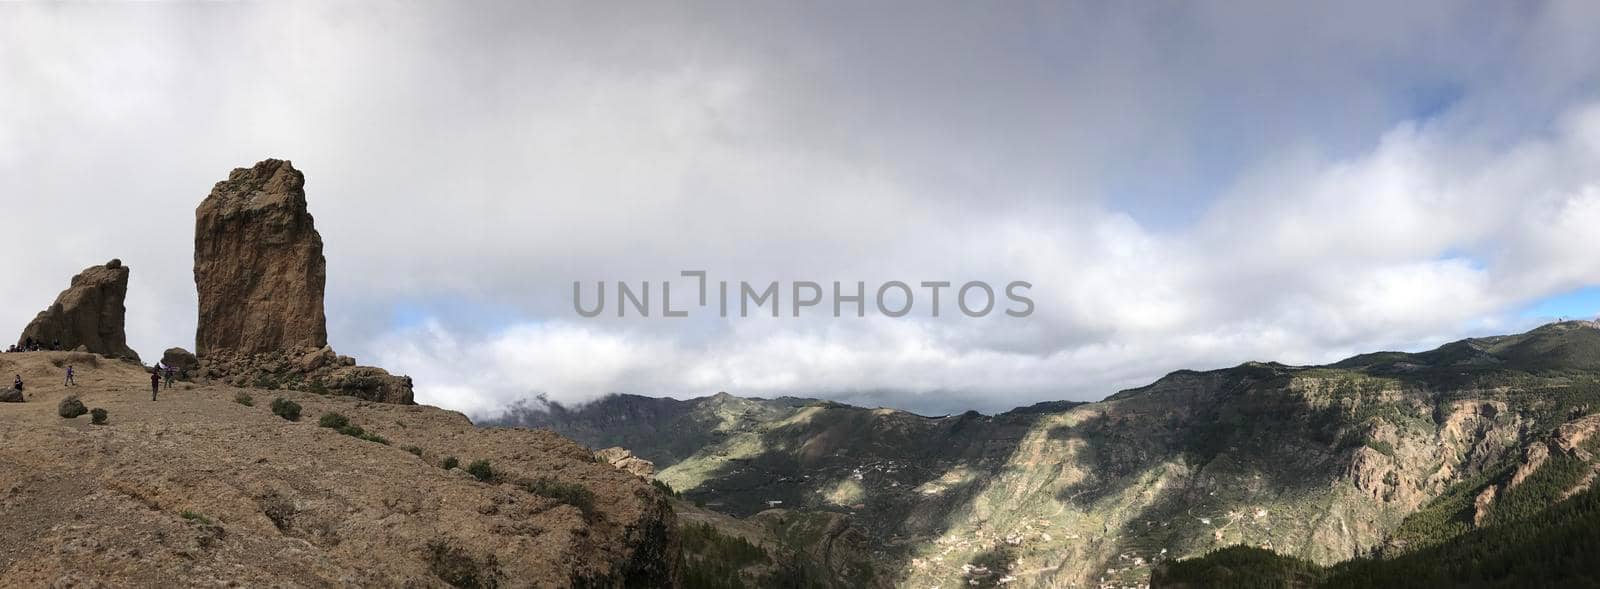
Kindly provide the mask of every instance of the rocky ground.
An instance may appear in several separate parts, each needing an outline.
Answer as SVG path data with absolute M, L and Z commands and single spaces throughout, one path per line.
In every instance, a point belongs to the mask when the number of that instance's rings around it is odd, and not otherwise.
M 0 374 L 20 374 L 29 386 L 23 403 L 0 403 L 0 554 L 0 586 L 108 587 L 112 586 L 389 587 L 480 586 L 662 585 L 673 580 L 678 562 L 673 513 L 664 495 L 636 476 L 597 461 L 589 450 L 550 432 L 515 429 L 477 429 L 461 414 L 432 407 L 374 403 L 349 397 L 183 382 L 151 402 L 148 375 L 138 364 L 74 352 L 0 354 Z M 57 415 L 57 403 L 69 393 L 110 414 L 106 425 L 91 425 L 89 414 L 67 420 Z M 335 411 L 387 444 L 319 427 L 319 416 Z M 301 405 L 300 421 L 287 421 L 269 408 L 278 396 Z M 488 460 L 494 474 L 486 483 L 462 470 L 476 460 Z M 76 366 L 78 387 L 62 387 L 64 366 Z M 456 457 L 461 468 L 440 468 L 447 457 Z

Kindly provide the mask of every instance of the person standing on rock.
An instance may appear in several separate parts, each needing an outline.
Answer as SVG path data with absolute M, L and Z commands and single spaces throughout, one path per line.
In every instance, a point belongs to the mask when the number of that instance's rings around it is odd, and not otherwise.
M 13 389 L 17 391 L 19 394 L 23 392 L 24 385 L 23 381 L 20 377 L 20 374 L 16 374 L 13 384 Z
M 74 367 L 70 364 L 66 369 L 64 386 L 76 386 L 74 378 Z

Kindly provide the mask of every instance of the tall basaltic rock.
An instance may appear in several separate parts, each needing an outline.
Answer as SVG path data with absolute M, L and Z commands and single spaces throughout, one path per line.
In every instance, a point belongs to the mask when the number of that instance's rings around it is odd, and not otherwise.
M 111 357 L 138 360 L 138 355 L 126 344 L 124 303 L 131 271 L 116 258 L 105 264 L 89 267 L 72 278 L 71 285 L 59 294 L 54 303 L 40 313 L 26 326 L 18 340 L 19 346 L 30 340 L 49 346 L 59 343 L 61 350 L 72 350 L 83 346 L 88 351 Z
M 194 275 L 200 303 L 196 337 L 197 375 L 242 386 L 279 387 L 359 397 L 371 401 L 406 404 L 414 403 L 411 378 L 392 375 L 380 368 L 356 366 L 352 358 L 337 355 L 327 343 L 324 297 L 326 270 L 322 241 L 307 206 L 303 175 L 287 160 L 266 159 L 249 168 L 235 168 L 196 209 Z
M 198 290 L 199 316 L 196 339 L 196 354 L 203 358 L 214 353 L 252 354 L 304 348 L 321 348 L 328 345 L 323 301 L 326 273 L 322 239 L 307 208 L 303 175 L 286 160 L 266 159 L 249 168 L 234 168 L 228 179 L 217 183 L 196 210 L 194 277 Z

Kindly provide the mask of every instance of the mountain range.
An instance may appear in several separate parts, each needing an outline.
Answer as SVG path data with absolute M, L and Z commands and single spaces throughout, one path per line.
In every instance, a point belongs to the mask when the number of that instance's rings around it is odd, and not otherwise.
M 991 416 L 974 412 L 936 417 L 801 398 L 753 399 L 724 394 L 685 400 L 618 394 L 575 408 L 538 398 L 479 425 L 547 428 L 593 448 L 621 446 L 655 463 L 657 480 L 691 508 L 711 513 L 700 520 L 803 562 L 805 583 L 820 586 L 1007 587 L 1176 586 L 1236 586 L 1256 577 L 1245 565 L 1258 562 L 1265 586 L 1337 584 L 1326 567 L 1348 572 L 1359 563 L 1408 562 L 1505 526 L 1526 525 L 1558 503 L 1585 501 L 1595 476 L 1600 400 L 1600 323 L 1566 320 L 1516 335 L 1466 339 L 1421 353 L 1377 352 L 1320 367 L 1253 362 L 1222 370 L 1174 372 L 1147 386 L 1120 392 L 1094 403 L 1048 402 Z M 725 586 L 760 586 L 759 568 L 722 576 Z

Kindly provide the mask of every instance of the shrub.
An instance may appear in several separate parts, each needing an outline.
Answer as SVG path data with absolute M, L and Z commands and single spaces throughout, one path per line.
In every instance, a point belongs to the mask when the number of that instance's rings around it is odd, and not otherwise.
M 271 409 L 274 414 L 290 421 L 298 421 L 300 417 L 301 407 L 296 403 L 281 397 L 274 399 L 271 405 Z
M 341 414 L 334 412 L 329 412 L 323 414 L 319 419 L 318 425 L 321 427 L 339 430 L 343 433 L 342 429 L 349 425 L 349 420 Z
M 368 432 L 359 426 L 350 424 L 348 418 L 336 412 L 330 412 L 322 415 L 319 419 L 319 426 L 336 430 L 342 434 L 360 439 L 385 445 L 391 444 L 387 439 L 375 433 Z
M 273 493 L 261 498 L 260 503 L 263 513 L 274 525 L 279 531 L 287 531 L 292 525 L 294 517 L 297 511 L 292 501 Z
M 247 392 L 239 391 L 235 396 L 233 400 L 234 402 L 247 407 L 253 407 L 253 398 Z
M 470 474 L 479 481 L 486 482 L 493 480 L 494 474 L 490 464 L 487 460 L 480 459 L 470 463 L 465 471 Z
M 203 525 L 208 525 L 212 522 L 208 518 L 201 514 L 191 511 L 186 510 L 181 513 L 181 516 L 186 520 L 202 524 Z
M 481 562 L 473 558 L 463 549 L 442 541 L 433 541 L 428 544 L 428 559 L 430 571 L 441 580 L 454 587 L 469 589 L 485 589 L 497 587 L 501 576 L 498 563 L 495 557 L 491 554 Z
M 90 411 L 91 417 L 91 423 L 97 425 L 103 425 L 107 423 L 108 413 L 106 409 L 96 407 Z
M 71 419 L 82 415 L 88 412 L 87 408 L 83 404 L 76 395 L 70 395 L 61 400 L 58 406 L 58 414 L 63 418 Z
M 441 468 L 448 470 L 457 468 L 460 464 L 456 456 L 448 456 L 441 461 Z
M 408 445 L 403 447 L 402 449 L 420 458 L 423 454 L 423 449 L 417 446 L 412 445 Z
M 580 484 L 564 482 L 550 477 L 543 477 L 535 480 L 521 482 L 517 485 L 523 490 L 530 493 L 555 500 L 576 507 L 587 516 L 593 515 L 594 509 L 594 495 L 590 490 Z
M 267 373 L 259 373 L 255 379 L 253 384 L 255 388 L 271 390 L 277 390 L 280 386 L 279 380 L 272 375 Z
M 650 481 L 652 486 L 669 496 L 681 498 L 681 494 L 674 489 L 667 483 L 658 479 L 653 479 Z

